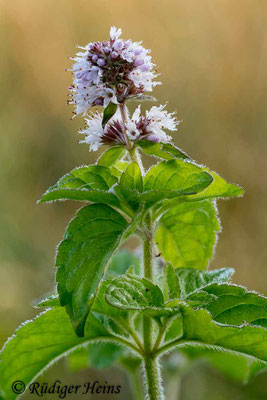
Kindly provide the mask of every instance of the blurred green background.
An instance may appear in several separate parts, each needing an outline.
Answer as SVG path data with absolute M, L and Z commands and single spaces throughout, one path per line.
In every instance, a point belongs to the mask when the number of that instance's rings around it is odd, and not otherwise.
M 107 39 L 111 24 L 122 28 L 124 37 L 143 42 L 145 46 L 152 49 L 152 55 L 159 68 L 163 85 L 155 89 L 154 94 L 162 104 L 168 100 L 168 110 L 178 109 L 178 117 L 184 121 L 175 135 L 175 143 L 200 163 L 204 163 L 230 181 L 241 184 L 246 190 L 245 198 L 219 202 L 219 207 L 223 228 L 211 267 L 232 266 L 236 268 L 235 282 L 266 294 L 267 260 L 266 242 L 267 236 L 267 188 L 266 181 L 267 155 L 266 117 L 267 92 L 267 0 L 118 0 L 114 1 L 64 0 L 0 0 L 1 86 L 1 142 L 0 253 L 0 338 L 1 344 L 21 322 L 35 316 L 32 301 L 53 288 L 54 278 L 53 264 L 55 247 L 62 237 L 66 224 L 79 205 L 66 202 L 52 205 L 35 205 L 41 194 L 62 175 L 76 166 L 94 162 L 99 153 L 89 153 L 87 145 L 77 145 L 77 129 L 84 125 L 80 116 L 70 122 L 72 108 L 66 104 L 68 86 L 71 82 L 71 74 L 63 70 L 71 65 L 67 57 L 75 54 L 77 44 L 84 45 L 91 41 Z M 255 384 L 246 390 L 228 381 L 210 367 L 197 363 L 182 381 L 181 400 L 267 399 L 267 393 L 258 392 Z M 105 378 L 114 376 L 124 384 L 124 394 L 120 398 L 129 398 L 125 376 L 118 370 L 111 369 L 101 375 Z M 60 370 L 67 374 L 62 363 Z M 192 378 L 195 388 L 192 393 Z

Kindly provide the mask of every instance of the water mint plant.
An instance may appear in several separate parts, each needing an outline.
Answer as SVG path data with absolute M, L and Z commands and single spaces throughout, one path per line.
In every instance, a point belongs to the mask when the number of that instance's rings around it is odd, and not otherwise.
M 147 94 L 157 85 L 155 68 L 148 51 L 139 43 L 121 39 L 121 30 L 112 26 L 109 40 L 87 44 L 73 59 L 73 82 L 70 103 L 75 105 L 75 114 L 82 114 L 85 120 L 85 128 L 80 131 L 82 142 L 92 151 L 106 149 L 94 164 L 74 168 L 43 194 L 39 203 L 70 200 L 85 202 L 70 222 L 56 252 L 56 282 L 55 293 L 38 302 L 37 307 L 46 309 L 33 320 L 21 325 L 5 345 L 1 353 L 0 381 L 2 399 L 13 400 L 20 394 L 11 389 L 14 382 L 21 381 L 28 387 L 46 368 L 62 357 L 67 357 L 70 365 L 89 366 L 103 368 L 118 362 L 135 379 L 136 399 L 164 400 L 168 382 L 163 383 L 162 372 L 171 354 L 178 351 L 193 359 L 200 356 L 210 358 L 219 369 L 246 383 L 257 373 L 267 367 L 267 298 L 231 282 L 233 268 L 208 269 L 220 230 L 216 200 L 242 196 L 243 188 L 227 182 L 216 173 L 198 164 L 173 144 L 170 133 L 176 130 L 179 123 L 174 113 L 168 112 L 166 106 L 156 105 L 144 112 L 139 104 L 133 111 L 128 109 L 130 102 L 156 100 Z M 125 245 L 132 237 L 138 238 L 139 244 L 135 251 L 127 251 Z M 153 164 L 148 170 L 142 165 L 142 154 L 151 156 Z M 143 388 L 138 387 L 138 370 L 142 370 Z M 103 393 L 112 393 L 112 387 L 103 386 Z

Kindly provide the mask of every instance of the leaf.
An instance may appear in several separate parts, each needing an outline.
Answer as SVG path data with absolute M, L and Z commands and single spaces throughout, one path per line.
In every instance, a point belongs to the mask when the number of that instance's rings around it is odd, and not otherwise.
M 178 159 L 176 160 L 162 161 L 148 171 L 144 179 L 144 191 L 156 191 L 167 190 L 177 192 L 182 195 L 182 194 L 187 195 L 196 193 L 203 190 L 209 185 L 210 185 L 213 179 L 207 172 L 202 171 L 202 169 L 194 164 L 183 160 Z
M 122 347 L 117 344 L 113 343 L 95 343 L 91 345 L 90 345 L 88 349 L 89 361 L 89 365 L 93 368 L 98 369 L 102 369 L 110 367 L 111 365 L 121 357 L 124 351 Z
M 88 368 L 89 364 L 89 359 L 87 346 L 83 346 L 85 347 L 80 347 L 70 353 L 67 358 L 68 364 L 69 369 L 72 371 L 80 371 L 83 369 Z
M 207 172 L 213 177 L 213 181 L 210 186 L 205 189 L 200 193 L 192 195 L 186 198 L 187 201 L 197 200 L 210 198 L 222 198 L 239 197 L 244 194 L 244 190 L 239 185 L 228 183 L 221 177 L 216 173 L 211 171 L 207 168 L 202 168 Z
M 202 344 L 201 346 L 195 345 L 184 346 L 179 347 L 179 350 L 185 354 L 192 360 L 196 359 L 203 358 L 207 359 L 212 365 L 232 380 L 239 382 L 248 383 L 255 374 L 260 370 L 266 367 L 266 364 L 256 358 L 240 353 L 233 352 L 230 350 Z
M 111 169 L 112 174 L 118 178 L 120 178 L 121 174 L 126 170 L 130 163 L 127 161 L 118 161 Z
M 136 162 L 132 162 L 123 173 L 121 176 L 120 181 L 120 185 L 126 190 L 130 190 L 140 192 L 144 191 L 143 190 L 143 185 L 142 174 L 139 166 Z
M 143 191 L 143 181 L 141 172 L 140 168 L 136 162 L 134 162 L 129 164 L 124 172 L 122 173 L 119 184 L 114 186 L 114 191 L 120 200 L 120 207 L 129 215 L 134 216 L 141 205 L 141 201 L 139 196 L 139 192 Z
M 102 127 L 104 128 L 106 124 L 113 116 L 116 112 L 117 108 L 117 104 L 110 102 L 106 108 L 104 110 L 102 122 Z
M 39 308 L 40 307 L 56 307 L 60 306 L 60 304 L 59 299 L 57 294 L 55 294 L 50 296 L 49 296 L 37 302 L 37 304 L 35 304 L 35 307 Z
M 119 180 L 109 171 L 111 170 L 107 167 L 96 165 L 91 165 L 89 166 L 76 168 L 64 176 L 53 186 L 46 191 L 39 202 L 43 202 L 61 199 L 69 199 L 91 201 L 101 201 L 110 203 L 113 205 L 119 204 L 115 194 L 103 192 L 108 190 Z
M 190 157 L 189 157 L 178 148 L 172 144 L 158 143 L 147 140 L 137 141 L 136 145 L 141 148 L 144 153 L 148 155 L 155 156 L 161 159 L 172 160 L 170 159 L 177 158 L 186 159 L 190 159 Z
M 183 324 L 184 333 L 182 338 L 183 344 L 189 347 L 202 344 L 212 346 L 218 346 L 222 348 L 239 352 L 253 356 L 260 360 L 267 361 L 267 330 L 261 327 L 246 326 L 238 327 L 223 325 L 213 321 L 211 315 L 208 311 L 203 309 L 195 310 L 188 306 L 182 306 Z
M 155 238 L 159 250 L 166 261 L 170 261 L 175 267 L 179 267 L 205 269 L 212 256 L 216 241 L 217 233 L 220 229 L 219 221 L 217 217 L 216 210 L 213 203 L 208 200 L 203 201 L 183 203 L 178 204 L 163 215 L 160 220 L 158 229 Z
M 167 263 L 165 267 L 165 277 L 167 284 L 168 290 L 168 294 L 169 300 L 176 299 L 180 298 L 181 292 L 180 294 L 181 289 L 180 288 L 180 284 L 179 279 L 176 274 L 175 271 L 174 267 L 169 263 Z
M 120 207 L 120 203 L 117 197 L 112 193 L 107 192 L 98 190 L 88 190 L 84 189 L 80 190 L 76 189 L 57 189 L 45 193 L 40 201 L 41 202 L 46 202 L 58 200 L 73 200 L 90 202 L 107 204 L 116 207 Z
M 97 164 L 101 166 L 112 167 L 116 164 L 123 159 L 126 154 L 127 151 L 125 147 L 113 146 L 107 149 L 99 158 L 97 162 Z
M 105 273 L 108 264 L 114 252 L 118 247 L 123 234 L 126 230 L 127 224 L 124 218 L 117 212 L 109 206 L 102 204 L 93 204 L 82 208 L 71 222 L 67 229 L 63 240 L 59 246 L 56 260 L 58 291 L 61 305 L 66 307 L 67 312 L 70 316 L 75 331 L 79 336 L 83 336 L 84 325 L 92 304 L 92 297 L 98 289 L 99 284 Z
M 234 273 L 234 268 L 223 268 L 215 270 L 207 271 L 200 271 L 195 269 L 185 268 L 179 268 L 175 271 L 179 280 L 181 289 L 181 299 L 185 299 L 189 296 L 196 292 L 201 290 L 207 286 L 214 283 L 223 283 L 228 281 Z M 214 294 L 210 290 L 209 293 Z
M 146 101 L 155 102 L 158 100 L 155 97 L 148 95 L 139 94 L 139 95 L 130 96 L 128 99 L 128 101 L 133 101 L 144 102 Z
M 196 307 L 201 308 L 206 306 L 211 303 L 215 298 L 216 300 L 216 296 L 206 293 L 208 292 L 202 291 L 198 291 L 194 293 L 190 294 L 186 300 L 186 303 L 193 307 Z
M 127 353 L 123 355 L 122 355 L 119 360 L 123 367 L 134 373 L 138 373 L 138 369 L 141 367 L 142 361 L 140 357 L 137 357 L 135 356 L 131 353 Z
M 163 295 L 159 287 L 147 279 L 145 278 L 141 278 L 131 275 L 124 275 L 113 280 L 107 287 L 105 296 L 107 303 L 114 307 L 124 310 L 132 310 L 147 311 L 148 314 L 152 316 L 159 316 L 172 313 L 171 309 L 164 308 L 164 300 Z M 172 311 L 176 313 L 176 310 Z
M 121 249 L 123 250 L 118 251 L 112 259 L 107 271 L 106 276 L 107 278 L 122 275 L 131 267 L 134 267 L 135 274 L 140 274 L 141 267 L 140 264 L 140 257 L 136 254 L 125 249 Z
M 248 323 L 253 325 L 257 325 L 266 327 L 267 319 L 267 298 L 256 293 L 248 291 L 245 288 L 235 285 L 222 284 L 224 285 L 213 284 L 203 289 L 207 293 L 213 295 L 214 299 L 211 303 L 207 305 L 207 308 L 212 315 L 214 320 L 221 323 L 232 325 L 243 325 Z
M 1 353 L 0 373 L 2 389 L 5 394 L 5 399 L 12 400 L 18 396 L 12 390 L 12 383 L 17 380 L 21 380 L 27 385 L 43 372 L 44 369 L 71 351 L 75 350 L 79 346 L 100 339 L 111 339 L 112 337 L 103 325 L 99 321 L 96 317 L 90 314 L 85 329 L 85 338 L 78 338 L 73 331 L 69 318 L 63 308 L 57 308 L 43 313 L 33 320 L 23 324 L 7 342 L 4 347 Z

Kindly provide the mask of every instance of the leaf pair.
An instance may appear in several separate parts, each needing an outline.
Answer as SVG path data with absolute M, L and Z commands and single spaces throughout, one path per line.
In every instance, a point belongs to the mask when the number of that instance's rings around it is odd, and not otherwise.
M 247 368 L 241 378 L 245 379 L 252 373 L 267 366 L 267 330 L 263 328 L 267 317 L 267 299 L 237 286 L 225 284 L 234 270 L 225 268 L 213 271 L 200 271 L 188 269 L 175 269 L 169 265 L 166 270 L 166 279 L 168 291 L 168 301 L 164 302 L 164 297 L 159 287 L 145 279 L 128 275 L 115 279 L 106 290 L 106 300 L 114 307 L 126 310 L 136 310 L 157 319 L 164 316 L 161 324 L 166 324 L 165 341 L 157 352 L 161 353 L 169 350 L 173 347 L 177 346 L 186 352 L 205 353 L 209 349 L 210 353 L 221 351 L 227 353 L 226 357 L 236 357 L 240 352 L 247 361 Z M 204 292 L 210 296 L 209 303 L 201 302 L 196 310 L 190 306 L 192 296 Z M 242 312 L 238 307 L 242 306 Z M 245 321 L 254 324 L 249 325 Z

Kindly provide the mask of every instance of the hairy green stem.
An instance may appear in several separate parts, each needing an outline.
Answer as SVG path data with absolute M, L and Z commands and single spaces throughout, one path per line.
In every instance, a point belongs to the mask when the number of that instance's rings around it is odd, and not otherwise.
M 143 249 L 144 265 L 144 277 L 152 281 L 153 281 L 153 239 L 151 223 L 151 218 L 148 212 L 145 218 L 145 236 Z M 153 329 L 151 317 L 145 316 L 143 318 L 143 332 L 144 348 L 146 353 L 150 352 L 152 348 L 152 341 Z
M 128 326 L 130 325 L 126 323 L 121 319 L 117 319 L 118 324 L 128 332 L 136 344 L 139 349 L 140 353 L 141 352 L 143 351 L 143 347 L 140 339 L 138 335 L 139 334 L 136 334 L 131 326 Z
M 130 151 L 132 147 L 131 141 L 129 139 L 127 135 L 127 116 L 126 107 L 124 103 L 121 103 L 120 102 L 119 107 L 121 114 L 123 124 L 124 128 L 124 133 L 125 141 L 127 145 L 128 150 Z
M 155 353 L 156 356 L 158 356 L 164 353 L 169 351 L 171 349 L 177 347 L 177 346 L 185 343 L 190 344 L 196 344 L 197 346 L 198 342 L 197 341 L 187 340 L 182 340 L 181 338 L 169 342 L 158 349 Z
M 161 382 L 159 361 L 154 355 L 152 351 L 153 343 L 153 326 L 152 319 L 147 316 L 143 316 L 143 331 L 144 353 L 144 365 L 146 381 L 147 393 L 149 400 L 163 400 L 163 391 Z M 145 218 L 144 247 L 144 277 L 152 281 L 153 281 L 153 231 L 150 214 L 148 213 Z
M 145 357 L 144 361 L 144 365 L 147 384 L 147 388 L 148 398 L 150 400 L 163 400 L 164 398 L 162 385 L 160 375 L 160 369 L 159 360 L 151 355 Z

